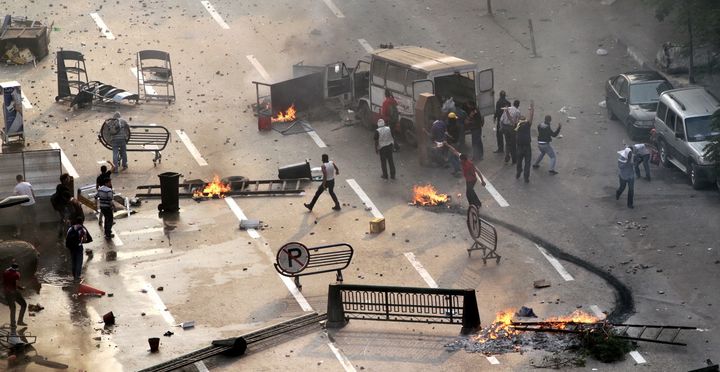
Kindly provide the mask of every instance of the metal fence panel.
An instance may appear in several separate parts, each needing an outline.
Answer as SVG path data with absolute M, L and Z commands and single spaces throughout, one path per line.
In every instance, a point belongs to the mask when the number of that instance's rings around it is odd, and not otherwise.
M 59 181 L 59 177 L 62 172 L 62 165 L 61 161 L 60 150 L 50 149 L 46 150 L 42 150 L 8 153 L 4 153 L 0 154 L 0 195 L 12 195 L 16 181 L 16 176 L 19 174 L 23 175 L 25 179 L 33 185 L 36 195 L 49 195 L 53 193 Z

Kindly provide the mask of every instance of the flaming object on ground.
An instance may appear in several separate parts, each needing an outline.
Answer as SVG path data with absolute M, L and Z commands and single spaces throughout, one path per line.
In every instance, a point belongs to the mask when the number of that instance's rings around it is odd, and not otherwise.
M 449 198 L 447 194 L 438 193 L 435 187 L 429 184 L 425 185 L 417 185 L 413 186 L 413 195 L 412 204 L 415 205 L 428 206 L 432 206 L 442 204 L 448 202 Z
M 202 189 L 198 189 L 193 192 L 193 198 L 206 198 L 210 197 L 215 198 L 224 198 L 227 192 L 231 191 L 230 185 L 220 181 L 219 176 L 214 176 L 213 181 L 205 185 Z
M 272 117 L 272 121 L 273 123 L 278 122 L 288 122 L 296 120 L 296 109 L 294 103 L 285 111 L 280 111 L 276 116 Z

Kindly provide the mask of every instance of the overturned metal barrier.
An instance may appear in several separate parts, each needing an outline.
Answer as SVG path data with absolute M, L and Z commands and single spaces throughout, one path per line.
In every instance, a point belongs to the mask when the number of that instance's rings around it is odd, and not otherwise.
M 466 334 L 480 330 L 481 324 L 474 289 L 415 288 L 415 287 L 376 286 L 368 285 L 330 284 L 328 293 L 327 324 L 328 328 L 339 328 L 345 326 L 350 319 L 405 322 L 448 324 L 462 324 L 461 333 Z
M 267 327 L 236 337 L 220 340 L 212 341 L 211 346 L 184 355 L 169 361 L 142 370 L 139 372 L 161 372 L 172 371 L 218 355 L 235 356 L 240 356 L 244 354 L 248 347 L 267 341 L 271 341 L 276 337 L 311 326 L 318 325 L 326 319 L 325 314 L 320 314 L 313 312 L 289 320 L 278 324 Z

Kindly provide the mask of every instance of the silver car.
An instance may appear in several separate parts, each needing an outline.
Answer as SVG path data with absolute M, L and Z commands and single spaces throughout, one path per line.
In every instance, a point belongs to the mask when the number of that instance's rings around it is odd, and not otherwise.
M 631 139 L 635 139 L 647 137 L 654 126 L 654 119 L 660 94 L 665 91 L 674 88 L 663 76 L 654 71 L 638 71 L 630 72 L 611 77 L 606 84 L 606 105 L 610 119 L 619 121 L 624 124 Z

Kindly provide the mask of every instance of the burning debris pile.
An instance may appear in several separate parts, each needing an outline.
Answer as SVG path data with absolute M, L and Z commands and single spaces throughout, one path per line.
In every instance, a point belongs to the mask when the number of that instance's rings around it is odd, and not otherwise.
M 434 186 L 429 184 L 425 185 L 417 185 L 413 186 L 412 205 L 427 206 L 434 206 L 444 204 L 449 201 L 449 196 L 446 194 L 439 193 Z
M 231 191 L 230 185 L 220 181 L 219 176 L 214 176 L 213 181 L 209 183 L 207 183 L 204 187 L 196 189 L 193 193 L 192 198 L 196 200 L 202 200 L 210 198 L 224 198 L 226 194 Z
M 553 329 L 559 332 L 528 332 L 523 329 L 522 322 L 517 323 L 512 320 L 516 312 L 512 309 L 499 312 L 493 323 L 485 328 L 477 335 L 459 339 L 445 346 L 448 351 L 454 351 L 462 349 L 468 352 L 475 352 L 489 355 L 523 351 L 531 349 L 555 352 L 578 349 L 583 346 L 583 338 L 581 334 L 561 332 L 579 324 L 602 324 L 600 319 L 578 310 L 568 316 L 551 318 L 543 322 L 544 329 Z
M 296 119 L 296 109 L 294 104 L 292 104 L 287 110 L 283 112 L 283 111 L 278 112 L 276 116 L 272 117 L 271 121 L 273 122 L 271 123 L 282 122 L 288 122 L 295 121 Z

